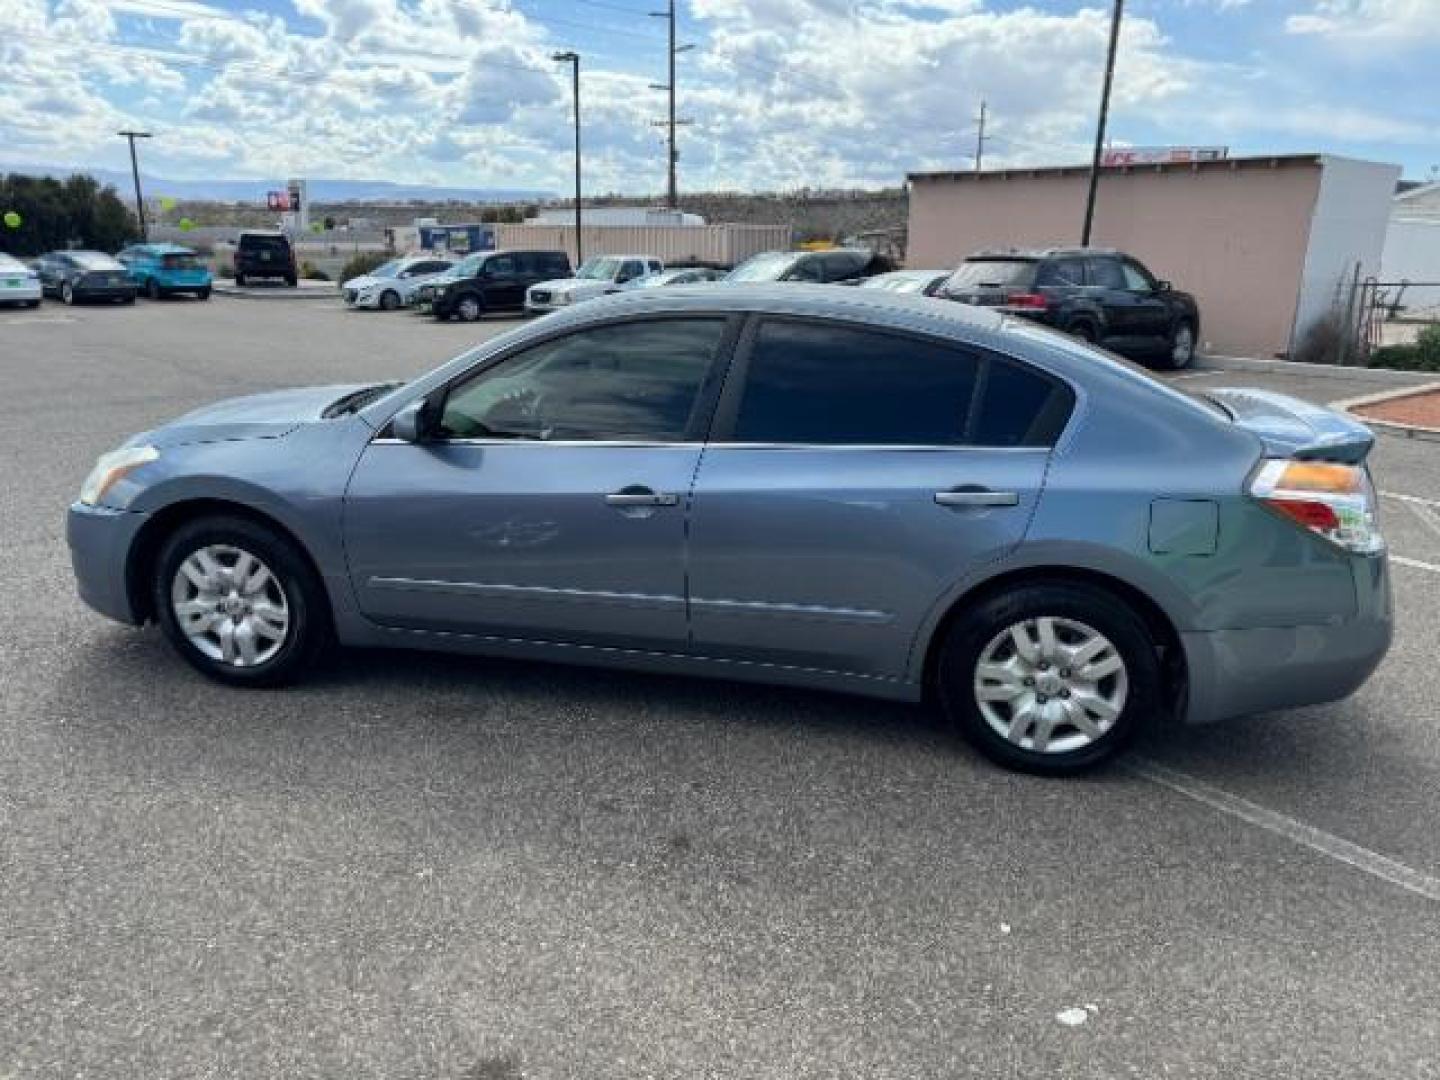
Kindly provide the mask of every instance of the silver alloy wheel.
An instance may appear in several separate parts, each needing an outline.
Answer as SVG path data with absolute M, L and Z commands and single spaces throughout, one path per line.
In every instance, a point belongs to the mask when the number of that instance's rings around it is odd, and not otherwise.
M 182 561 L 172 582 L 171 603 L 178 625 L 192 644 L 210 659 L 236 668 L 250 668 L 264 663 L 276 655 L 289 637 L 290 607 L 280 580 L 258 557 L 234 545 L 211 544 L 194 551 Z
M 61 299 L 64 304 L 74 304 L 74 289 L 69 281 L 62 283 L 61 292 Z
M 464 296 L 457 305 L 457 312 L 464 321 L 476 321 L 480 315 L 480 304 L 473 296 Z
M 1176 329 L 1172 345 L 1172 361 L 1176 367 L 1182 367 L 1188 365 L 1193 355 L 1195 345 L 1193 332 L 1188 325 L 1181 325 Z
M 1111 730 L 1124 709 L 1128 691 L 1128 676 L 1124 660 L 1112 642 L 1094 628 L 1073 619 L 1041 615 L 1018 622 L 996 635 L 981 653 L 974 676 L 974 696 L 985 721 L 997 734 L 1023 749 L 1041 753 L 1065 754 L 1091 745 Z

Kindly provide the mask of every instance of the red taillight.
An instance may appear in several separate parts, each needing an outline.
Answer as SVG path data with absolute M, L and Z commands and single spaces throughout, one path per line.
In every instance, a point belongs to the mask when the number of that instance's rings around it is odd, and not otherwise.
M 1030 292 L 1017 292 L 1008 294 L 1005 302 L 1006 306 L 1025 309 L 1042 310 L 1048 308 L 1049 300 L 1042 294 Z
M 1279 498 L 1271 498 L 1265 500 L 1268 505 L 1286 515 L 1305 527 L 1326 532 L 1339 529 L 1340 523 L 1338 516 L 1333 508 L 1325 503 L 1316 501 Z

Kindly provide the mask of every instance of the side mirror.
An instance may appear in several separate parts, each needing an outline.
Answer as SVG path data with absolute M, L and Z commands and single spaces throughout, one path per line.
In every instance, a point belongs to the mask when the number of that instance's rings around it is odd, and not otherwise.
M 1171 283 L 1167 280 L 1162 280 L 1158 282 L 1157 289 L 1158 292 L 1166 292 L 1171 291 L 1172 287 Z
M 423 442 L 427 434 L 426 399 L 422 398 L 408 403 L 391 419 L 390 426 L 393 437 L 404 442 L 415 444 Z

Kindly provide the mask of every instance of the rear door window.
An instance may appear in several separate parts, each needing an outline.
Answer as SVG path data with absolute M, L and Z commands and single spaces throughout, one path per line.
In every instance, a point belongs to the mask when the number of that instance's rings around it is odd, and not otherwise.
M 1040 265 L 1033 284 L 1037 287 L 1078 287 L 1086 284 L 1085 261 L 1079 258 L 1061 258 L 1048 260 Z
M 516 261 L 514 257 L 509 255 L 491 257 L 485 262 L 484 266 L 487 276 L 496 277 L 510 277 L 516 272 Z
M 1036 270 L 1036 263 L 1029 260 L 977 259 L 961 263 L 943 285 L 946 290 L 1011 287 L 1028 287 Z
M 1091 283 L 1107 289 L 1125 291 L 1128 286 L 1118 260 L 1106 257 L 1093 257 L 1087 260 Z

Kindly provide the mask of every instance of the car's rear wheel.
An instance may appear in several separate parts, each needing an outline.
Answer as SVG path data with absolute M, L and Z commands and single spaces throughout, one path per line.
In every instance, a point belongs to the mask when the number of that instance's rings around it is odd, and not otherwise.
M 208 300 L 211 295 L 211 288 L 207 286 L 196 291 L 196 295 L 199 300 L 204 301 Z
M 164 633 L 181 656 L 204 674 L 219 681 L 241 686 L 275 686 L 294 681 L 312 667 L 331 639 L 324 591 L 302 553 L 285 536 L 245 518 L 219 516 L 199 519 L 181 526 L 162 545 L 152 585 L 154 609 Z
M 145 289 L 147 298 L 151 300 L 159 300 L 162 296 L 162 291 L 157 281 L 153 278 L 147 279 Z
M 1094 325 L 1088 321 L 1083 320 L 1072 324 L 1068 329 L 1070 335 L 1088 344 L 1095 344 L 1098 340 L 1098 333 Z
M 288 287 L 294 288 L 298 286 L 298 278 L 294 275 L 287 275 L 284 279 Z
M 1188 368 L 1194 360 L 1196 345 L 1194 328 L 1187 322 L 1179 322 L 1171 333 L 1165 358 L 1165 368 L 1172 370 Z
M 1160 702 L 1160 675 L 1156 647 L 1143 620 L 1117 596 L 1089 584 L 1057 581 L 1026 584 L 991 597 L 963 613 L 946 635 L 935 674 L 942 709 L 963 735 L 984 754 L 1010 769 L 1061 776 L 1096 766 L 1124 747 Z
M 76 298 L 73 286 L 67 281 L 62 284 L 60 291 L 60 297 L 63 303 L 68 305 L 72 305 L 76 302 Z
M 246 279 L 244 274 L 236 270 L 234 277 L 234 280 L 237 287 L 243 287 L 246 283 Z
M 455 306 L 455 312 L 462 321 L 469 322 L 477 321 L 483 313 L 483 307 L 479 298 L 473 294 L 467 294 L 459 298 Z

